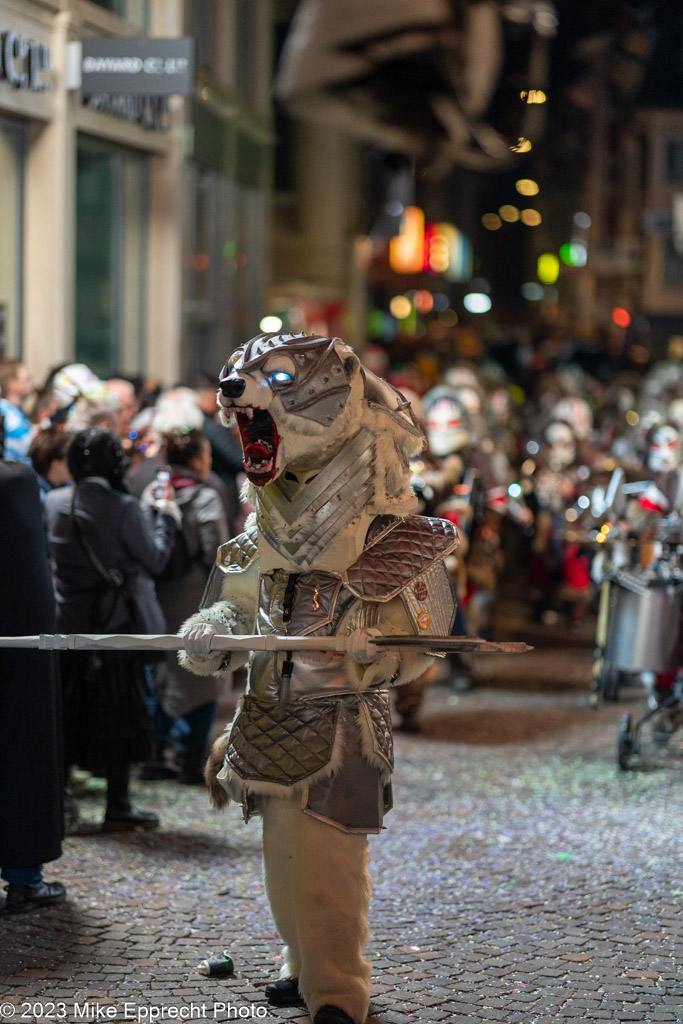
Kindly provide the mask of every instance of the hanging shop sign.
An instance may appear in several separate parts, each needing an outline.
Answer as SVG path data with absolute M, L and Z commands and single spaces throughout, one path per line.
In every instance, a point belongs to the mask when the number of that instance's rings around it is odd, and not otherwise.
M 0 34 L 0 80 L 6 81 L 13 89 L 36 92 L 43 92 L 50 89 L 49 78 L 43 74 L 50 69 L 50 50 L 48 46 L 27 37 L 16 31 L 8 31 Z
M 389 240 L 389 265 L 394 272 L 402 274 L 416 274 L 423 273 L 438 274 L 453 282 L 466 281 L 471 275 L 471 253 L 468 239 L 453 225 L 447 222 L 437 223 L 426 222 L 423 211 L 419 207 L 409 206 L 404 208 L 401 220 L 399 234 Z
M 81 52 L 79 81 L 72 84 L 79 88 L 84 96 L 99 94 L 150 96 L 188 95 L 194 90 L 194 42 L 192 38 L 89 37 L 80 41 Z

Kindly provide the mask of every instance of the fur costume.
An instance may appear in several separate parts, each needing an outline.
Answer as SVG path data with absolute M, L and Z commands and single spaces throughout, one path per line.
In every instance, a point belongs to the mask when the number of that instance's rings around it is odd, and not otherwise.
M 250 498 L 256 509 L 242 534 L 221 547 L 199 611 L 182 627 L 186 638 L 203 623 L 222 634 L 349 635 L 349 655 L 315 651 L 227 655 L 180 652 L 181 664 L 200 675 L 220 673 L 249 661 L 249 683 L 234 720 L 214 746 L 205 775 L 215 803 L 241 802 L 245 821 L 256 812 L 263 816 L 266 885 L 276 925 L 286 943 L 282 978 L 295 978 L 312 1016 L 323 1006 L 337 1007 L 359 1023 L 368 1013 L 370 969 L 362 954 L 368 936 L 367 913 L 371 886 L 367 834 L 381 831 L 383 813 L 391 807 L 392 736 L 387 687 L 416 679 L 431 662 L 421 651 L 372 648 L 373 634 L 445 635 L 451 631 L 456 606 L 443 560 L 459 544 L 455 527 L 446 521 L 413 515 L 409 460 L 423 447 L 423 435 L 402 395 L 361 366 L 356 354 L 340 340 L 317 336 L 262 334 L 235 351 L 221 375 L 219 402 L 224 423 L 234 414 L 241 436 Z

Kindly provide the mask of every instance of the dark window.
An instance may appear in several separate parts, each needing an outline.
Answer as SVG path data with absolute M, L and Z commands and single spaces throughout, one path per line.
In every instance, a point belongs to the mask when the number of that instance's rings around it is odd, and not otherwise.
M 666 181 L 669 183 L 678 183 L 683 182 L 683 140 L 679 141 L 669 141 L 666 146 Z

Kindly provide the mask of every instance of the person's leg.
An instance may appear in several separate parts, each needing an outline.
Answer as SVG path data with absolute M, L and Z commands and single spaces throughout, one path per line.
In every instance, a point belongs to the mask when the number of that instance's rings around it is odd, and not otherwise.
M 107 817 L 111 811 L 113 814 L 131 811 L 131 805 L 129 793 L 130 768 L 128 762 L 116 762 L 108 766 L 106 770 L 107 790 Z
M 300 990 L 312 1016 L 323 1006 L 339 1007 L 354 1021 L 363 1022 L 369 1009 L 370 963 L 362 957 L 369 934 L 367 921 L 371 888 L 368 841 L 365 835 L 347 834 L 300 811 L 299 796 L 288 799 L 271 798 L 264 813 L 264 862 L 266 870 L 266 886 L 276 926 L 286 944 L 283 977 L 298 977 Z
M 362 955 L 369 938 L 368 915 L 372 883 L 369 870 L 369 844 L 366 836 L 344 833 L 314 818 L 299 812 L 295 869 L 295 900 L 302 967 L 299 977 L 299 986 L 312 1016 L 322 1006 L 338 1007 L 359 1024 L 366 1019 L 369 1007 L 371 965 Z
M 296 811 L 300 814 L 298 801 L 285 798 L 272 797 L 262 799 L 263 833 L 263 859 L 266 890 L 276 928 L 285 945 L 283 952 L 283 965 L 280 972 L 280 979 L 298 979 L 301 966 L 301 958 L 299 953 L 294 902 L 294 879 L 295 845 L 290 826 L 290 804 L 294 802 Z
M 147 663 L 143 666 L 146 690 L 145 701 L 152 725 L 151 753 L 140 768 L 139 779 L 146 781 L 151 781 L 178 778 L 179 770 L 176 765 L 167 760 L 167 750 L 174 719 L 164 711 L 158 693 L 158 676 L 165 669 L 164 665 Z
M 128 762 L 118 761 L 109 765 L 106 770 L 107 788 L 107 803 L 103 831 L 128 831 L 139 827 L 147 829 L 158 827 L 159 822 L 158 816 L 151 812 L 144 812 L 133 807 L 130 800 L 129 790 L 130 768 Z
M 206 758 L 210 731 L 214 721 L 216 709 L 216 701 L 211 701 L 184 714 L 182 720 L 185 726 L 182 736 L 178 741 L 178 757 L 181 768 L 179 779 L 181 783 L 193 785 L 204 785 L 203 771 Z
M 40 884 L 42 881 L 42 864 L 36 866 L 25 868 L 3 868 L 0 872 L 0 877 L 11 885 L 27 886 Z
M 29 867 L 4 867 L 0 872 L 0 877 L 8 883 L 5 887 L 7 894 L 5 909 L 8 913 L 18 913 L 27 912 L 62 901 L 66 898 L 66 890 L 60 882 L 44 883 L 42 875 L 42 864 Z

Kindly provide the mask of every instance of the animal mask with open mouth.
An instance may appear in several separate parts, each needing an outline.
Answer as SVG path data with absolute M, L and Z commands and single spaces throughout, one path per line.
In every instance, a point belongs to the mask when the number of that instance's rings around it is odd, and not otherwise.
M 225 414 L 234 413 L 242 442 L 245 473 L 252 484 L 263 486 L 275 480 L 284 469 L 283 432 L 285 423 L 299 417 L 317 424 L 322 428 L 329 427 L 344 410 L 351 387 L 350 378 L 359 365 L 357 356 L 339 340 L 316 335 L 264 333 L 252 339 L 233 353 L 220 375 L 218 401 Z

